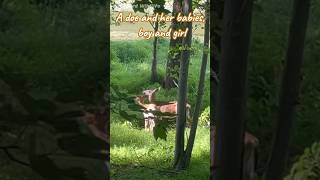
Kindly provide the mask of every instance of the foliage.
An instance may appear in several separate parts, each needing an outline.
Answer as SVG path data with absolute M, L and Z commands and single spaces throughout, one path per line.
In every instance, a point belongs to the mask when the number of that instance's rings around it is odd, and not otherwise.
M 209 106 L 205 108 L 202 112 L 199 118 L 199 121 L 198 122 L 200 126 L 208 126 L 210 122 L 210 106 Z
M 49 8 L 43 9 L 31 4 L 26 0 L 21 1 L 3 1 L 1 12 L 4 11 L 10 16 L 8 23 L 4 26 L 5 30 L 0 32 L 0 52 L 1 58 L 0 67 L 6 66 L 13 69 L 28 81 L 28 87 L 38 87 L 49 88 L 58 92 L 59 99 L 64 101 L 75 100 L 80 97 L 87 101 L 92 100 L 86 95 L 99 90 L 97 84 L 105 79 L 105 37 L 106 37 L 104 24 L 105 20 L 103 12 L 103 7 L 97 6 L 80 5 L 76 2 L 69 1 L 60 8 L 52 9 Z M 95 82 L 94 86 L 87 86 Z M 0 19 L 4 18 L 1 15 Z M 88 63 L 90 61 L 95 63 Z
M 271 1 L 259 1 L 259 5 L 263 11 L 255 7 L 253 17 L 248 69 L 248 114 L 247 129 L 255 135 L 259 140 L 258 155 L 259 153 L 258 166 L 258 173 L 262 173 L 265 169 L 265 166 L 268 159 L 268 154 L 271 150 L 273 133 L 275 129 L 273 125 L 277 119 L 278 105 L 278 96 L 281 74 L 286 53 L 289 22 L 291 14 L 292 0 L 279 1 L 273 0 Z M 310 18 L 306 40 L 306 46 L 304 56 L 303 72 L 299 103 L 297 110 L 295 128 L 290 149 L 289 164 L 293 161 L 295 156 L 302 153 L 305 147 L 309 146 L 311 143 L 320 139 L 319 126 L 318 118 L 320 111 L 317 100 L 320 96 L 320 85 L 318 80 L 319 74 L 319 61 L 320 53 L 314 48 L 319 48 L 319 35 L 316 26 L 320 24 L 316 19 L 320 12 L 319 9 L 313 8 L 320 3 L 314 1 L 314 5 L 310 15 Z
M 117 115 L 121 116 L 120 121 L 129 121 L 136 127 L 143 127 L 142 115 L 139 106 L 135 105 L 133 100 L 136 95 L 141 95 L 142 91 L 146 89 L 150 89 L 160 87 L 161 85 L 157 83 L 151 84 L 149 80 L 149 75 L 152 53 L 150 50 L 152 46 L 152 41 L 137 40 L 133 41 L 115 41 L 111 42 L 111 102 L 111 111 Z M 201 51 L 202 47 L 200 42 L 196 42 L 193 49 L 195 49 L 190 64 L 188 96 L 188 102 L 193 108 L 195 104 L 201 61 Z M 167 51 L 169 44 L 168 40 L 163 39 L 160 42 L 158 54 L 159 64 L 158 68 L 161 77 L 163 77 L 166 66 Z M 177 93 L 176 89 L 162 89 L 157 92 L 157 100 L 162 101 L 172 101 L 177 99 Z M 209 78 L 207 78 L 205 84 L 205 90 L 204 94 L 203 107 L 210 105 L 210 93 Z M 158 125 L 160 131 L 156 131 L 155 136 L 157 138 L 165 138 L 166 136 L 167 128 L 171 123 Z M 130 47 L 133 51 L 128 51 L 124 47 Z M 209 70 L 207 70 L 207 74 L 209 75 Z
M 105 163 L 106 152 L 100 153 L 107 145 L 88 134 L 86 126 L 76 119 L 80 114 L 81 106 L 100 102 L 105 86 L 99 83 L 105 80 L 105 18 L 104 13 L 105 7 L 95 3 L 80 3 L 74 0 L 66 0 L 58 6 L 54 1 L 39 1 L 19 0 L 5 1 L 0 1 L 0 100 L 0 152 L 1 160 L 0 179 L 63 179 L 67 178 L 80 179 L 102 179 L 106 176 Z M 21 168 L 22 177 L 11 172 Z
M 56 101 L 52 98 L 50 93 L 45 92 L 33 94 L 30 92 L 20 92 L 13 88 L 3 81 L 1 81 L 1 90 L 0 94 L 5 100 L 0 109 L 1 113 L 1 135 L 3 139 L 1 147 L 6 151 L 9 157 L 18 157 L 12 149 L 18 150 L 28 160 L 24 162 L 19 160 L 22 165 L 28 166 L 43 177 L 48 179 L 55 178 L 73 177 L 79 179 L 101 179 L 106 175 L 102 168 L 104 165 L 102 158 L 106 156 L 99 153 L 94 153 L 106 147 L 105 143 L 101 142 L 90 136 L 81 134 L 81 124 L 78 124 L 72 112 L 79 112 L 80 110 L 76 104 L 62 104 Z M 87 176 L 83 174 L 84 169 L 88 172 Z M 85 148 L 80 144 L 87 144 Z M 92 169 L 92 165 L 99 167 Z M 80 152 L 78 146 L 82 147 Z
M 305 149 L 304 153 L 303 154 L 295 164 L 293 165 L 291 170 L 289 174 L 284 180 L 302 180 L 300 179 L 307 180 L 318 180 L 320 177 L 320 143 L 315 143 L 310 147 Z
M 145 62 L 146 60 L 151 59 L 151 56 L 148 56 L 150 52 L 150 50 L 147 43 L 137 43 L 114 42 L 111 47 L 111 53 L 112 51 L 117 59 L 122 63 L 128 63 L 132 62 L 139 63 Z

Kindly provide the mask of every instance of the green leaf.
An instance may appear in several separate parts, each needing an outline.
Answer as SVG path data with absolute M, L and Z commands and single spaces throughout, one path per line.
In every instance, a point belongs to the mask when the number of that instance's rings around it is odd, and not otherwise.
M 58 143 L 59 147 L 65 151 L 69 152 L 70 154 L 78 156 L 87 157 L 98 159 L 103 159 L 106 157 L 106 153 L 102 153 L 107 147 L 107 143 L 95 137 L 86 135 L 78 134 L 70 136 L 58 138 Z
M 155 126 L 153 130 L 153 134 L 155 139 L 157 140 L 159 138 L 165 140 L 167 139 L 167 135 L 168 131 L 167 129 L 169 124 L 168 125 L 167 121 L 158 121 Z

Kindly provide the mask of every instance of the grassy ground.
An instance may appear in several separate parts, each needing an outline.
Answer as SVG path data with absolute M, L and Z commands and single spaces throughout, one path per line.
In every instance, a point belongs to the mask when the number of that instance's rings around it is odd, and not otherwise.
M 179 179 L 183 180 L 190 179 L 209 179 L 210 174 L 209 169 L 210 157 L 209 153 L 210 149 L 209 145 L 210 137 L 210 132 L 208 128 L 200 127 L 198 130 L 196 138 L 190 166 L 187 170 L 177 173 L 171 170 L 174 150 L 175 132 L 174 130 L 169 130 L 167 141 L 161 140 L 156 141 L 151 133 L 146 132 L 142 129 L 138 129 L 131 126 L 130 123 L 111 123 L 111 153 L 112 179 L 147 179 L 145 180 L 154 179 Z

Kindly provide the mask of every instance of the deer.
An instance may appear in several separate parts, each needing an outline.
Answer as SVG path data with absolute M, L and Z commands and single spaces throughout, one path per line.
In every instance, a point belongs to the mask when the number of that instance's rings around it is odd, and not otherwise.
M 248 132 L 245 132 L 244 139 L 244 143 L 243 162 L 243 180 L 252 180 L 256 179 L 257 176 L 255 172 L 256 168 L 257 157 L 257 153 L 256 149 L 259 143 L 258 139 L 253 135 Z
M 148 99 L 149 103 L 155 104 L 159 106 L 164 105 L 165 109 L 164 107 L 162 111 L 160 112 L 164 113 L 171 113 L 176 115 L 177 113 L 177 106 L 178 102 L 176 101 L 168 101 L 170 102 L 162 101 L 157 101 L 156 98 L 156 92 L 160 90 L 160 86 L 159 88 L 157 88 L 149 90 L 145 90 L 142 92 L 144 97 Z M 186 102 L 187 114 L 188 118 L 190 118 L 190 112 L 191 106 L 187 103 Z M 172 108 L 173 109 L 168 108 L 168 111 L 166 111 L 167 105 L 171 105 L 169 104 L 175 104 L 171 107 L 176 107 L 174 108 L 176 109 Z
M 107 115 L 106 111 L 104 107 L 98 107 L 91 111 L 89 110 L 82 110 L 83 117 L 82 115 L 80 118 L 80 120 L 85 124 L 86 124 L 91 133 L 97 138 L 100 139 L 105 142 L 109 143 L 109 137 L 106 132 L 107 120 Z
M 254 180 L 256 177 L 257 176 L 255 172 L 257 156 L 256 149 L 259 143 L 259 141 L 255 136 L 248 132 L 245 132 L 244 136 L 244 140 L 243 143 L 244 143 L 243 161 L 242 179 L 245 180 Z M 215 127 L 214 125 L 210 130 L 212 135 L 210 140 L 211 142 L 211 155 L 210 153 L 211 159 L 211 171 L 215 168 L 214 161 L 214 145 L 215 145 L 214 141 L 216 132 Z
M 145 129 L 148 131 L 153 131 L 154 125 L 155 127 L 155 122 L 157 119 L 168 118 L 172 118 L 176 117 L 177 113 L 177 105 L 178 105 L 177 101 L 171 101 L 167 102 L 163 101 L 164 102 L 156 101 L 155 98 L 155 92 L 159 90 L 159 88 L 152 90 L 147 90 L 143 91 L 143 95 L 141 96 L 136 96 L 135 100 L 136 104 L 140 105 L 143 109 L 143 113 L 145 122 Z M 188 104 L 186 104 L 187 112 L 187 118 L 190 118 L 190 112 L 191 106 Z M 155 113 L 161 113 L 164 115 L 156 116 L 155 116 Z M 150 103 L 144 103 L 145 98 L 147 98 L 149 102 Z
M 156 101 L 156 92 L 160 90 L 160 87 L 153 89 L 149 89 L 142 91 L 142 92 L 146 99 L 147 98 L 149 102 L 150 103 L 154 103 L 158 104 L 165 103 L 163 104 L 170 103 L 174 103 L 177 101 L 172 101 L 166 102 Z

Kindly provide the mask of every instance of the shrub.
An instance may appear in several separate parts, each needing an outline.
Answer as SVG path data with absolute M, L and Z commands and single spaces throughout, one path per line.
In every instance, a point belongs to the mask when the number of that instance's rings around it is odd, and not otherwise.
M 201 126 L 205 126 L 209 124 L 210 120 L 210 106 L 206 107 L 205 109 L 201 114 L 199 118 L 199 125 Z
M 320 179 L 320 142 L 316 143 L 315 143 L 309 148 L 305 149 L 305 152 L 293 166 L 289 174 L 284 180 L 316 180 Z
M 134 62 L 141 63 L 151 58 L 151 46 L 145 43 L 135 42 L 131 43 L 119 42 L 112 42 L 112 46 L 111 51 L 116 54 L 117 57 L 121 63 L 130 63 Z

